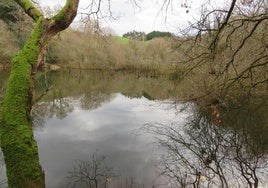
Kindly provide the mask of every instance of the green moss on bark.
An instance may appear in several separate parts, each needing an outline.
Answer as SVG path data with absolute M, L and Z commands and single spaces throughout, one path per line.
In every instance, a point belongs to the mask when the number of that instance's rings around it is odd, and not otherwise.
M 33 76 L 37 66 L 37 61 L 39 61 L 44 53 L 45 46 L 52 36 L 68 27 L 71 23 L 76 15 L 79 0 L 67 0 L 66 4 L 62 10 L 53 18 L 49 20 L 43 19 L 42 14 L 32 4 L 30 0 L 16 0 L 29 16 L 30 16 L 35 20 L 36 24 L 35 28 L 27 42 L 17 55 L 13 58 L 11 74 L 8 83 L 3 104 L 1 127 L 1 145 L 7 169 L 7 174 L 9 187 L 23 187 L 28 188 L 45 187 L 44 179 L 44 175 L 40 166 L 39 161 L 37 145 L 34 139 L 32 129 L 32 122 L 30 114 L 32 104 L 32 88 L 34 79 Z
M 30 114 L 31 106 L 31 91 L 32 83 L 31 76 L 32 66 L 35 64 L 39 51 L 38 43 L 42 34 L 42 20 L 40 18 L 36 25 L 36 26 L 28 41 L 23 48 L 13 59 L 12 64 L 12 68 L 3 103 L 1 130 L 1 148 L 2 148 L 7 169 L 7 174 L 9 187 L 42 187 L 44 184 L 44 176 L 39 163 L 38 150 L 37 145 L 34 139 L 32 129 L 32 122 Z
M 67 0 L 66 4 L 65 5 L 58 14 L 53 17 L 54 20 L 56 21 L 60 21 L 64 20 L 66 15 L 66 11 L 71 5 L 71 0 Z
M 31 1 L 27 0 L 15 0 L 24 10 L 26 13 L 36 21 L 42 16 L 42 13 L 35 7 Z

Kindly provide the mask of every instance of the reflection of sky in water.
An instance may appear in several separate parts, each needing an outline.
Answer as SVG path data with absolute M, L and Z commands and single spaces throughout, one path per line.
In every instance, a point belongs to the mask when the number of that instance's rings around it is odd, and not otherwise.
M 7 187 L 7 183 L 6 170 L 4 162 L 4 158 L 1 148 L 0 149 L 0 186 L 1 188 L 3 187 Z
M 71 170 L 76 159 L 85 160 L 98 149 L 99 154 L 107 156 L 107 162 L 114 168 L 116 173 L 120 175 L 123 182 L 126 178 L 133 177 L 139 182 L 147 184 L 154 180 L 156 175 L 155 172 L 154 161 L 159 157 L 157 148 L 152 146 L 152 138 L 148 135 L 135 134 L 139 128 L 148 123 L 166 123 L 180 118 L 176 115 L 175 107 L 171 109 L 171 104 L 154 101 L 150 101 L 145 98 L 135 98 L 131 99 L 117 93 L 111 102 L 102 104 L 99 108 L 89 111 L 84 111 L 75 106 L 74 110 L 63 119 L 52 118 L 47 120 L 43 129 L 35 131 L 35 137 L 38 143 L 39 148 L 40 162 L 45 172 L 47 188 L 65 187 L 68 180 L 65 178 Z

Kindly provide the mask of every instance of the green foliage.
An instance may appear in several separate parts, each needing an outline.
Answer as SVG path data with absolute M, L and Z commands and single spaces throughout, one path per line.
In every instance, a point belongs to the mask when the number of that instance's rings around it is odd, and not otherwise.
M 141 32 L 133 30 L 133 31 L 128 32 L 124 34 L 123 35 L 124 38 L 128 38 L 129 39 L 142 41 L 146 40 L 146 36 L 144 32 Z
M 149 33 L 146 35 L 146 40 L 152 40 L 153 38 L 164 37 L 170 37 L 173 35 L 169 32 L 164 32 L 158 31 L 154 31 Z

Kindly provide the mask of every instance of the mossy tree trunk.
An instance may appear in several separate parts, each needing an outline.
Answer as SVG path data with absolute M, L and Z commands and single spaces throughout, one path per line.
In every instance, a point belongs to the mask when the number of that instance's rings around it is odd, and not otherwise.
M 45 187 L 44 174 L 40 165 L 39 166 L 38 148 L 33 136 L 32 127 L 32 121 L 30 113 L 32 106 L 34 75 L 45 53 L 47 44 L 52 37 L 59 32 L 67 28 L 73 20 L 76 15 L 79 0 L 66 0 L 66 4 L 58 14 L 51 18 L 46 19 L 38 9 L 32 4 L 30 0 L 15 0 L 36 23 L 33 31 L 24 46 L 12 60 L 12 68 L 4 98 L 1 121 L 1 145 L 7 170 L 8 183 L 9 187 Z

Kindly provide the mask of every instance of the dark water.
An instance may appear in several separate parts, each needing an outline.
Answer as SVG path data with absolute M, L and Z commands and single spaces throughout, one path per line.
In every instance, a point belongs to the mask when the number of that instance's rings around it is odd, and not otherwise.
M 268 187 L 268 165 L 268 122 L 267 115 L 268 109 L 267 96 L 249 98 L 245 96 L 215 106 L 200 107 L 194 103 L 182 104 L 176 104 L 173 100 L 180 91 L 176 88 L 177 83 L 170 80 L 166 77 L 153 78 L 147 77 L 141 77 L 134 74 L 87 72 L 74 71 L 70 72 L 52 73 L 45 76 L 41 74 L 37 75 L 35 96 L 38 101 L 34 107 L 33 113 L 34 119 L 34 134 L 38 145 L 40 161 L 45 173 L 46 186 L 50 188 L 72 187 L 89 187 L 94 185 L 92 178 L 94 174 L 102 174 L 97 178 L 99 187 L 146 187 Z M 7 75 L 1 74 L 0 89 L 5 87 Z M 1 180 L 5 181 L 5 170 L 3 166 Z M 45 93 L 47 88 L 51 89 Z M 0 91 L 0 101 L 2 95 Z M 84 178 L 82 174 L 87 174 Z

